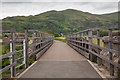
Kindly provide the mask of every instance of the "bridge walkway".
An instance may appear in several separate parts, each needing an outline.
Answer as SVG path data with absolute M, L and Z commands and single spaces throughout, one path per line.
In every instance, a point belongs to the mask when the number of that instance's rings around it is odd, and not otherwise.
M 59 41 L 55 41 L 55 42 L 45 54 L 29 68 L 20 75 L 20 78 L 101 78 L 101 77 L 96 71 L 90 64 L 86 58 L 85 58 L 69 46 L 65 43 Z

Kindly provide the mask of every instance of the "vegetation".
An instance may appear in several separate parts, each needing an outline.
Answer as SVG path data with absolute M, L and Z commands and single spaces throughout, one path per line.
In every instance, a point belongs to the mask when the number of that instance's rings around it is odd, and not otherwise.
M 118 17 L 118 12 L 109 14 L 99 15 L 89 13 L 71 9 L 67 9 L 67 10 L 60 11 L 56 11 L 54 10 L 46 12 L 33 16 L 22 16 L 8 17 L 3 19 L 2 22 L 2 28 L 5 29 L 15 29 L 20 32 L 22 32 L 26 29 L 35 29 L 50 33 L 50 34 L 53 33 L 51 34 L 59 33 L 57 34 L 63 33 L 64 35 L 70 33 L 75 32 L 86 29 L 90 28 L 99 27 L 99 28 L 106 27 L 117 26 L 118 24 L 118 19 L 115 18 Z
M 60 37 L 60 36 L 57 32 L 56 34 L 55 32 L 54 37 Z
M 98 15 L 89 13 L 76 10 L 70 9 L 67 10 L 59 11 L 52 10 L 54 11 L 49 11 L 44 13 L 33 16 L 22 16 L 8 17 L 3 19 L 2 22 L 2 28 L 5 29 L 14 29 L 18 32 L 24 32 L 25 29 L 35 29 L 40 30 L 44 32 L 46 32 L 50 34 L 54 34 L 54 40 L 58 40 L 64 42 L 66 42 L 66 38 L 60 36 L 59 34 L 62 33 L 65 35 L 70 33 L 77 32 L 81 30 L 86 30 L 84 29 L 99 27 L 99 28 L 106 27 L 118 26 L 118 12 L 113 13 L 109 14 Z M 4 46 L 0 46 L 0 55 L 6 54 L 10 52 L 10 45 L 2 45 Z M 0 67 L 4 68 L 5 67 L 10 64 L 9 58 L 6 58 L 2 60 L 2 65 L 0 65 Z M 101 37 L 106 36 L 108 35 L 108 31 L 104 30 L 99 32 Z M 9 72 L 10 74 L 10 69 L 1 74 L 4 76 L 8 76 Z M 30 57 L 29 60 L 29 64 L 35 63 L 32 57 Z M 97 44 L 97 39 L 93 38 L 92 41 L 95 44 Z M 100 46 L 103 47 L 104 45 L 101 39 L 100 41 Z M 96 62 L 97 60 L 97 58 L 94 54 L 94 60 L 92 61 Z M 22 67 L 17 68 L 17 70 L 23 69 L 24 67 L 25 66 L 20 66 Z M 33 43 L 33 40 L 30 40 L 29 43 L 29 45 Z M 22 49 L 21 47 L 17 47 L 16 50 L 18 50 Z M 120 69 L 118 72 L 118 76 L 120 76 Z M 19 52 L 18 54 L 19 55 L 15 57 L 19 57 L 21 56 Z M 3 37 L 1 36 L 0 36 L 1 39 Z M 1 43 L 3 41 L 1 40 L 0 40 Z M 96 34 L 96 33 L 97 32 L 93 33 Z M 18 63 L 17 65 L 19 65 Z
M 100 32 L 100 37 L 108 36 L 108 30 L 103 30 L 101 31 Z
M 66 38 L 64 37 L 55 37 L 54 40 L 63 41 L 61 42 L 66 42 Z
M 0 55 L 2 55 L 6 54 L 10 52 L 10 45 L 8 44 L 9 45 L 4 45 L 0 46 Z M 0 65 L 0 67 L 4 68 L 8 66 L 9 64 L 10 66 L 10 58 L 8 57 L 3 59 L 2 60 L 2 61 L 0 61 L 1 62 L 2 62 L 2 65 Z M 2 77 L 10 77 L 10 71 L 11 73 L 10 69 L 2 73 Z M 23 56 L 23 52 L 17 52 L 15 55 L 16 59 L 22 57 Z M 19 59 L 21 60 L 17 60 L 17 62 L 16 66 L 18 66 L 23 63 L 23 59 Z M 17 68 L 16 67 L 16 71 L 17 71 L 21 70 L 25 68 L 25 65 L 23 65 L 21 66 Z M 29 64 L 30 66 L 33 62 L 34 64 L 34 61 L 32 57 L 30 57 L 29 60 Z M 16 47 L 16 51 L 21 50 L 24 48 L 21 46 L 18 47 Z M 34 41 L 30 40 L 29 44 L 30 44 Z M 16 43 L 20 45 L 22 43 Z

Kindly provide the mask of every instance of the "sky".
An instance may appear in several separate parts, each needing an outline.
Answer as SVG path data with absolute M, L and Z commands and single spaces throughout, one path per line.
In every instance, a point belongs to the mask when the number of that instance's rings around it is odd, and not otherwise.
M 53 10 L 62 11 L 60 10 L 70 9 L 74 9 L 82 11 L 87 12 L 94 14 L 105 14 L 115 12 L 119 11 L 118 10 L 118 4 L 119 0 L 1 0 L 0 3 L 0 14 L 3 14 L 1 15 L 0 15 L 0 19 L 2 19 L 6 17 L 17 16 L 24 16 L 35 15 L 48 11 Z

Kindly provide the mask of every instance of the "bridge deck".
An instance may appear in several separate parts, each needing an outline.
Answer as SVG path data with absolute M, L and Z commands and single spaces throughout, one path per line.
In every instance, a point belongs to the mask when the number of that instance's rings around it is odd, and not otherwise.
M 85 58 L 79 54 L 74 50 L 71 48 L 66 44 L 62 42 L 56 41 L 44 55 L 29 69 L 20 77 L 23 78 L 100 78 L 99 74 L 98 74 Z

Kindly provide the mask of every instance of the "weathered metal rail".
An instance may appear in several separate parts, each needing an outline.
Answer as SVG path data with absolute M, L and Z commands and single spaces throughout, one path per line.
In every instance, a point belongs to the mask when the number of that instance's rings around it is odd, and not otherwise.
M 10 45 L 10 52 L 3 55 L 0 55 L 0 60 L 7 58 L 11 59 L 10 60 L 10 65 L 6 66 L 1 69 L 0 70 L 0 74 L 10 69 L 11 69 L 11 77 L 13 77 L 17 76 L 16 68 L 17 69 L 19 67 L 24 65 L 26 69 L 29 65 L 29 59 L 32 55 L 32 57 L 34 60 L 34 61 L 38 59 L 53 43 L 53 36 L 49 34 L 42 32 L 41 32 L 37 30 L 25 30 L 25 33 L 16 33 L 16 31 L 14 30 L 1 30 L 1 32 L 7 34 L 2 38 L 2 42 L 0 42 L 0 46 L 6 45 Z M 20 63 L 18 62 L 23 61 Z
M 67 37 L 67 44 L 69 45 L 77 51 L 83 55 L 88 58 L 92 61 L 93 61 L 93 55 L 97 56 L 97 62 L 98 66 L 101 66 L 103 62 L 104 61 L 108 63 L 109 65 L 110 76 L 111 74 L 113 77 L 114 73 L 114 69 L 116 68 L 120 68 L 120 63 L 117 62 L 117 63 L 113 61 L 113 52 L 116 56 L 117 55 L 119 61 L 120 59 L 120 46 L 117 46 L 118 49 L 117 50 L 113 49 L 113 44 L 117 44 L 120 45 L 120 34 L 119 32 L 116 36 L 118 37 L 116 39 L 112 37 L 112 31 L 120 31 L 120 29 L 117 27 L 112 27 L 114 28 L 109 28 L 109 29 L 106 28 L 107 31 L 108 29 L 109 34 L 108 33 L 109 38 L 106 40 L 107 39 L 103 39 L 103 37 L 100 37 L 100 31 L 103 30 L 103 29 L 95 28 L 97 29 L 90 29 L 82 31 L 68 35 L 67 35 L 66 39 Z M 100 40 L 105 41 L 107 41 L 109 46 L 108 47 L 104 47 L 100 46 Z M 107 56 L 101 55 L 101 51 L 103 50 L 108 51 L 109 53 L 109 58 L 105 57 Z M 93 38 L 97 39 L 97 44 L 94 44 L 92 40 Z M 94 48 L 98 49 L 95 51 L 92 49 Z M 105 27 L 104 29 L 105 30 Z

